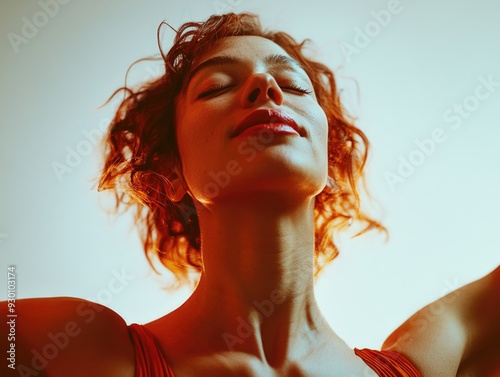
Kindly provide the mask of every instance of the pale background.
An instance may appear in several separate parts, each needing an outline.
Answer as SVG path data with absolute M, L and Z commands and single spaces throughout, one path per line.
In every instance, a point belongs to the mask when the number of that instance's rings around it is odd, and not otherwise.
M 121 84 L 128 65 L 139 58 L 157 53 L 156 26 L 164 19 L 177 28 L 182 22 L 206 19 L 209 15 L 231 9 L 257 12 L 266 26 L 287 31 L 299 39 L 309 37 L 316 43 L 316 57 L 336 70 L 346 103 L 372 141 L 373 148 L 368 170 L 369 184 L 392 238 L 386 243 L 376 234 L 341 242 L 342 254 L 316 284 L 318 300 L 333 328 L 353 347 L 378 347 L 391 330 L 417 309 L 444 294 L 487 273 L 500 263 L 498 232 L 500 173 L 500 86 L 493 87 L 488 99 L 476 101 L 472 97 L 482 77 L 500 83 L 500 43 L 499 3 L 495 1 L 460 1 L 402 0 L 391 20 L 377 30 L 374 13 L 388 8 L 387 1 L 272 1 L 229 0 L 205 1 L 116 0 L 70 1 L 47 14 L 38 1 L 4 1 L 0 5 L 1 96 L 2 100 L 0 143 L 0 244 L 2 277 L 11 263 L 17 266 L 18 297 L 75 296 L 100 301 L 118 312 L 129 322 L 147 322 L 177 307 L 189 292 L 183 291 L 176 295 L 161 290 L 162 282 L 151 275 L 129 217 L 114 219 L 101 210 L 107 198 L 92 187 L 100 164 L 98 148 L 88 143 L 84 132 L 95 132 L 112 115 L 113 106 L 96 109 Z M 413 140 L 428 138 L 436 128 L 442 128 L 448 138 L 403 182 L 391 188 L 384 176 L 387 171 L 396 172 L 402 155 L 407 158 L 417 148 Z M 443 117 L 444 112 L 465 101 L 475 108 L 456 130 Z M 369 44 L 347 58 L 340 46 L 344 43 L 356 46 L 355 37 L 366 28 L 372 33 Z M 54 163 L 66 164 L 68 150 L 79 148 L 83 153 L 66 174 L 58 177 L 52 167 Z M 24 42 L 15 48 L 9 39 L 9 32 L 22 36 L 24 21 L 40 24 Z M 156 65 L 137 66 L 132 77 L 139 80 L 161 72 Z M 123 270 L 129 277 L 110 293 L 107 287 Z M 6 297 L 6 278 L 0 279 L 0 297 Z M 164 45 L 168 48 L 173 34 L 165 32 Z

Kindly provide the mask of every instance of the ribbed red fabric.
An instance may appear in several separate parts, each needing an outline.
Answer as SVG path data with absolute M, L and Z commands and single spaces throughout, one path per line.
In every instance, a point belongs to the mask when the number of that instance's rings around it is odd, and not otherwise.
M 360 349 L 354 348 L 354 352 L 358 356 L 372 369 L 381 377 L 422 377 L 416 368 L 402 355 L 394 351 L 382 350 L 384 351 L 379 351 L 368 349 Z
M 175 377 L 173 372 L 169 366 L 160 350 L 155 338 L 149 331 L 142 326 L 137 324 L 131 324 L 129 327 L 129 332 L 134 345 L 135 355 L 135 377 Z
M 135 377 L 175 377 L 174 373 L 167 363 L 153 334 L 141 325 L 135 324 L 129 325 L 129 332 L 134 345 L 135 355 Z M 374 371 L 381 377 L 422 377 L 415 367 L 402 355 L 393 351 L 378 351 L 367 349 L 360 349 L 354 348 L 355 354 L 359 357 Z

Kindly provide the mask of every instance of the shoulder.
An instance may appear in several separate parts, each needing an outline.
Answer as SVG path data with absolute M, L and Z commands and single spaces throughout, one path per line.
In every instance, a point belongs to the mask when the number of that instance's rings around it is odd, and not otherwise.
M 500 368 L 500 364 L 496 365 L 491 364 L 489 353 L 500 348 L 500 324 L 497 320 L 500 316 L 500 266 L 486 276 L 450 293 L 442 298 L 431 303 L 414 314 L 392 333 L 384 343 L 383 349 L 394 350 L 403 354 L 411 360 L 421 372 L 423 376 L 436 376 L 443 377 L 459 375 L 465 371 L 478 371 L 488 364 L 488 368 Z
M 6 346 L 10 347 L 13 343 L 15 350 L 16 366 L 21 375 L 20 368 L 24 370 L 24 375 L 40 375 L 39 372 L 52 376 L 65 376 L 69 373 L 73 376 L 133 376 L 134 368 L 134 358 L 133 347 L 129 337 L 126 323 L 117 313 L 101 305 L 77 298 L 58 297 L 50 298 L 20 299 L 15 301 L 15 317 L 8 317 L 13 319 L 14 337 Z M 7 313 L 7 302 L 1 302 L 1 311 Z

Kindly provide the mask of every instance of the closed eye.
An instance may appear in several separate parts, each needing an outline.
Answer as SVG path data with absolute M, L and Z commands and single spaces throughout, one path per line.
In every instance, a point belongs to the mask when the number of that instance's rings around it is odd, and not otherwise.
M 202 99 L 232 87 L 231 85 L 218 84 L 214 86 L 209 89 L 202 92 L 197 96 L 197 99 Z M 290 83 L 292 84 L 280 85 L 281 90 L 290 90 L 296 92 L 300 94 L 310 94 L 314 91 L 301 87 L 300 85 L 294 83 Z
M 202 99 L 203 98 L 208 97 L 213 94 L 215 94 L 226 89 L 230 88 L 232 86 L 220 84 L 218 85 L 216 85 L 207 90 L 200 93 L 197 97 L 198 99 Z
M 311 94 L 313 90 L 309 90 L 302 87 L 296 84 L 292 83 L 293 84 L 282 85 L 280 86 L 281 88 L 286 90 L 290 90 L 303 94 Z

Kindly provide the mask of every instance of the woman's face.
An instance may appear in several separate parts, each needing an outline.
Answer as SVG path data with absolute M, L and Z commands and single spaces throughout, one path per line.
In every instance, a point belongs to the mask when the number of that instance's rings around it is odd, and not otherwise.
M 210 203 L 225 198 L 268 192 L 314 196 L 323 189 L 327 176 L 327 120 L 324 112 L 317 102 L 310 79 L 300 65 L 275 43 L 264 38 L 253 36 L 240 36 L 221 39 L 206 53 L 196 59 L 183 92 L 178 97 L 176 107 L 176 131 L 184 181 L 192 198 L 201 203 Z

